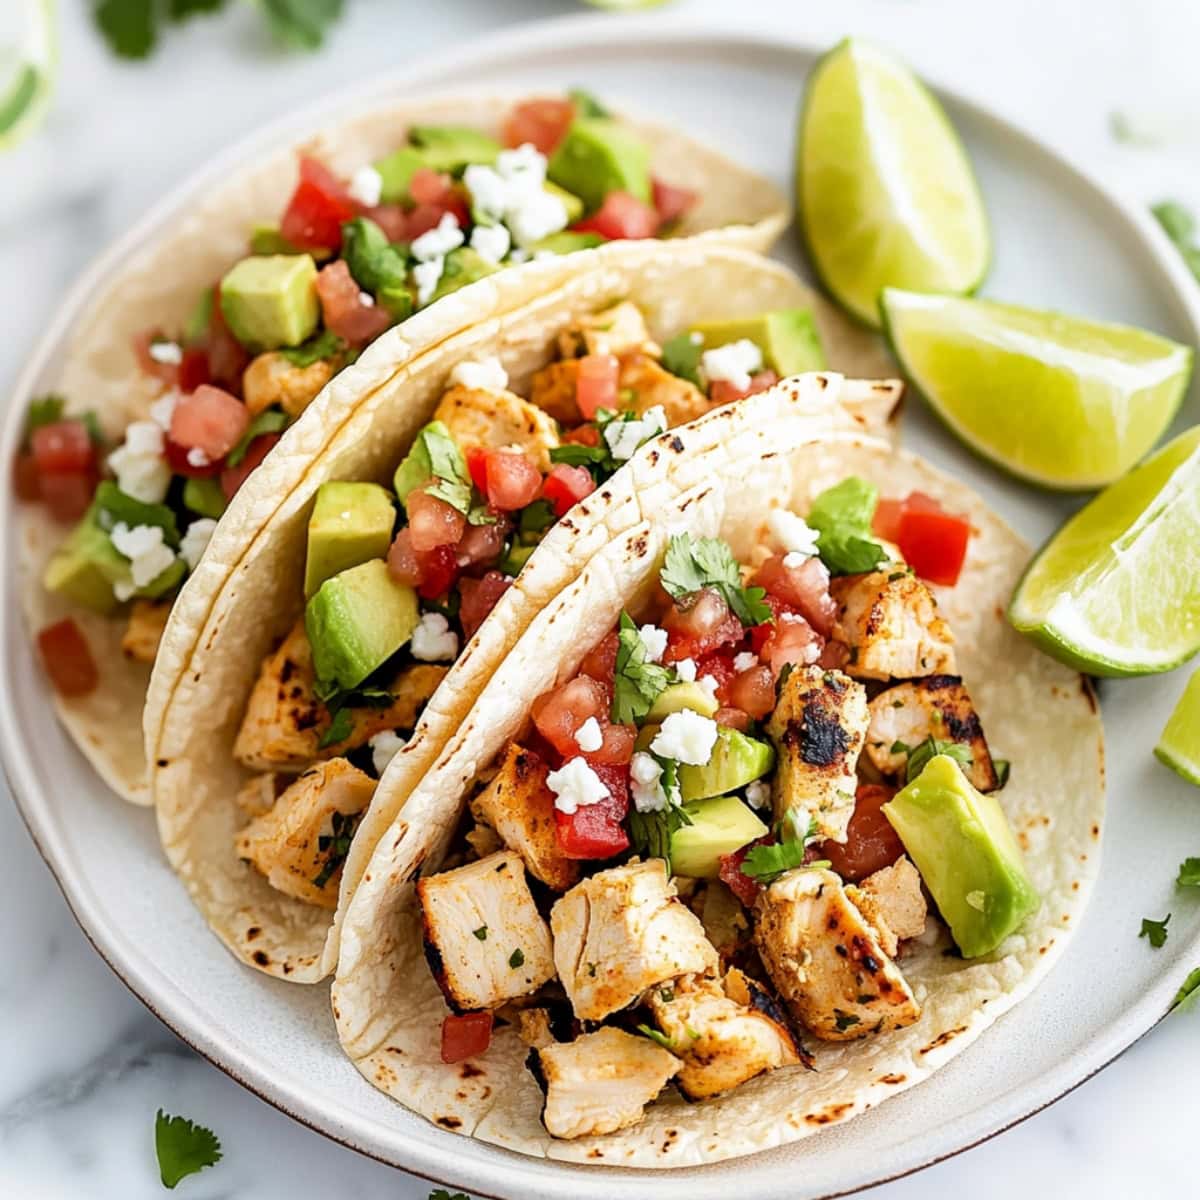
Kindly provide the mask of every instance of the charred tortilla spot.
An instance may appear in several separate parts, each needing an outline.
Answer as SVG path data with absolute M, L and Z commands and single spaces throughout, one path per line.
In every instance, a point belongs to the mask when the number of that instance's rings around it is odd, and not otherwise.
M 270 959 L 266 952 L 259 950 L 253 955 L 253 959 L 256 964 L 261 967 L 265 967 L 269 965 Z
M 903 1074 L 897 1074 L 893 1073 L 882 1076 L 879 1078 L 878 1082 L 889 1085 L 897 1085 L 904 1082 L 907 1077 Z
M 169 760 L 164 758 L 157 759 L 157 767 L 161 769 L 169 766 Z
M 668 444 L 672 450 L 678 453 L 682 453 L 685 449 L 683 441 L 678 435 L 673 435 Z
M 460 1069 L 460 1077 L 465 1080 L 482 1076 L 486 1073 L 469 1061 L 462 1063 Z
M 248 942 L 255 940 L 260 936 L 262 931 L 260 927 L 256 926 L 252 926 L 246 930 L 245 938 Z
M 929 1044 L 919 1050 L 918 1053 L 923 1054 L 927 1054 L 947 1044 L 960 1034 L 966 1031 L 967 1026 L 960 1026 L 945 1031 L 932 1040 Z
M 435 1123 L 452 1131 L 461 1128 L 463 1123 L 460 1118 L 453 1116 L 439 1116 L 435 1118 Z

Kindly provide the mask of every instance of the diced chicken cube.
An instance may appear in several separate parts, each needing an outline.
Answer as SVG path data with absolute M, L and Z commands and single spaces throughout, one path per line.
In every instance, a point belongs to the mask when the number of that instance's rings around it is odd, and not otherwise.
M 795 669 L 787 676 L 767 729 L 779 752 L 774 791 L 776 817 L 781 818 L 790 810 L 815 818 L 820 836 L 843 842 L 856 800 L 858 762 L 869 721 L 865 687 L 839 671 L 812 666 Z
M 454 385 L 445 393 L 433 417 L 444 423 L 464 455 L 476 448 L 515 447 L 525 452 L 544 473 L 551 469 L 549 452 L 560 444 L 554 422 L 547 413 L 513 393 Z
M 171 601 L 158 601 L 138 600 L 133 604 L 127 628 L 122 638 L 121 647 L 123 654 L 134 661 L 153 664 L 156 658 L 161 639 L 171 608 Z
M 839 877 L 831 871 L 815 868 L 799 868 L 786 873 L 761 892 L 756 905 L 755 940 L 767 971 L 795 1018 L 824 1041 L 846 1041 L 907 1026 L 918 1019 L 921 1011 L 902 973 L 886 954 L 874 929 L 849 899 Z
M 866 752 L 873 765 L 885 776 L 904 778 L 909 752 L 930 737 L 964 746 L 971 752 L 971 763 L 966 772 L 973 785 L 984 793 L 998 787 L 998 779 L 979 717 L 959 676 L 936 674 L 894 686 L 880 693 L 870 703 L 871 720 L 867 735 Z
M 298 366 L 290 362 L 285 355 L 275 350 L 259 355 L 252 360 L 243 374 L 243 394 L 246 407 L 252 416 L 278 405 L 289 417 L 297 418 L 332 378 L 340 364 L 340 359 L 320 359 L 307 366 Z
M 556 902 L 551 913 L 555 962 L 576 1016 L 582 1020 L 599 1020 L 635 1002 L 647 989 L 681 975 L 716 973 L 717 955 L 697 917 L 679 900 L 662 859 L 655 858 L 600 871 L 576 885 Z
M 517 1011 L 514 1015 L 514 1024 L 518 1035 L 523 1043 L 532 1048 L 541 1048 L 556 1044 L 556 1039 L 552 1031 L 550 1013 L 545 1007 L 532 1007 Z
M 661 355 L 661 348 L 651 339 L 641 311 L 633 302 L 625 300 L 601 311 L 583 317 L 572 327 L 559 335 L 559 352 L 564 360 L 584 354 L 610 354 L 619 357 L 636 352 L 641 352 L 657 357 Z
M 895 863 L 872 874 L 856 885 L 847 885 L 846 892 L 851 901 L 877 932 L 882 947 L 890 957 L 895 957 L 900 941 L 918 937 L 924 932 L 927 918 L 927 908 L 918 871 L 905 855 Z
M 474 817 L 495 829 L 504 844 L 519 853 L 530 873 L 555 891 L 564 892 L 579 879 L 579 863 L 566 857 L 560 848 L 554 811 L 555 797 L 546 783 L 550 768 L 537 754 L 511 742 L 506 749 L 498 771 L 486 788 L 471 801 L 471 809 Z
M 341 869 L 360 815 L 366 809 L 374 792 L 376 781 L 340 757 L 318 765 L 303 774 L 279 795 L 269 812 L 254 819 L 235 836 L 236 854 L 253 865 L 276 890 L 326 909 L 336 908 Z
M 513 851 L 501 851 L 461 867 L 418 880 L 417 891 L 422 910 L 425 949 L 428 962 L 450 1006 L 459 1012 L 496 1008 L 511 999 L 533 993 L 556 975 L 550 931 L 531 895 L 521 858 Z
M 856 677 L 883 680 L 916 678 L 936 674 L 955 673 L 956 663 L 951 630 L 937 612 L 936 600 L 924 583 L 907 571 L 886 569 L 865 574 L 841 577 L 832 582 L 831 593 L 842 608 L 834 636 L 849 647 L 850 658 L 845 670 Z
M 609 1134 L 640 1122 L 646 1108 L 681 1067 L 680 1059 L 650 1039 L 607 1026 L 569 1042 L 546 1046 L 531 1052 L 530 1063 L 546 1094 L 542 1118 L 547 1131 L 554 1137 L 566 1139 Z
M 619 378 L 619 388 L 633 393 L 631 401 L 622 403 L 622 409 L 632 409 L 640 415 L 655 406 L 662 406 L 668 427 L 684 424 L 702 415 L 712 407 L 707 397 L 691 382 L 667 371 L 656 359 L 643 354 L 636 354 L 622 360 Z
M 535 373 L 531 382 L 530 401 L 561 424 L 569 427 L 581 422 L 582 416 L 577 403 L 577 384 L 579 359 L 572 358 L 553 362 Z

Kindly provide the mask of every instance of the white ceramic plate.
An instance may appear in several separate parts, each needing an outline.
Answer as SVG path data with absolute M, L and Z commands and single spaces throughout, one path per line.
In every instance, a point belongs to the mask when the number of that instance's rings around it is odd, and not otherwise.
M 239 1081 L 306 1124 L 372 1156 L 483 1196 L 519 1198 L 724 1200 L 734 1189 L 768 1199 L 835 1195 L 911 1171 L 982 1140 L 1050 1103 L 1111 1060 L 1162 1016 L 1187 970 L 1200 961 L 1200 909 L 1177 906 L 1167 947 L 1154 953 L 1137 935 L 1140 917 L 1169 911 L 1175 868 L 1195 827 L 1195 793 L 1152 760 L 1150 750 L 1182 684 L 1181 677 L 1106 684 L 1101 690 L 1109 739 L 1110 801 L 1105 869 L 1081 931 L 1042 987 L 933 1079 L 845 1126 L 829 1130 L 794 1147 L 705 1169 L 643 1174 L 571 1167 L 510 1155 L 429 1126 L 369 1087 L 338 1051 L 324 987 L 306 989 L 274 982 L 239 966 L 210 935 L 160 856 L 151 815 L 121 804 L 98 782 L 54 722 L 46 689 L 21 624 L 11 568 L 6 574 L 0 680 L 7 700 L 0 717 L 5 767 L 28 826 L 85 931 L 116 972 L 174 1031 Z M 781 36 L 772 42 L 695 28 L 685 19 L 584 17 L 512 31 L 330 104 L 329 100 L 245 143 L 164 202 L 90 270 L 59 311 L 9 404 L 0 460 L 10 461 L 28 397 L 46 385 L 70 324 L 114 259 L 171 224 L 173 212 L 214 178 L 269 144 L 382 94 L 473 86 L 530 91 L 578 83 L 614 103 L 656 112 L 786 184 L 798 96 L 817 49 Z M 985 295 L 1138 324 L 1195 344 L 1200 325 L 1195 286 L 1148 215 L 1124 204 L 1034 138 L 957 96 L 942 94 L 977 166 L 994 226 L 996 257 Z M 962 475 L 1035 543 L 1046 537 L 1072 505 L 1014 484 L 970 457 L 912 403 L 905 418 L 907 444 Z M 0 508 L 0 556 L 12 568 L 11 494 L 4 488 Z M 786 239 L 779 256 L 799 265 L 792 241 Z

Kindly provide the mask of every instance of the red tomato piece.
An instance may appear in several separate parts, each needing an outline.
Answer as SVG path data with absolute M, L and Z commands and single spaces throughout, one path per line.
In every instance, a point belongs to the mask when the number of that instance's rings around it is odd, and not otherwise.
M 617 632 L 613 631 L 587 653 L 580 667 L 580 673 L 600 682 L 610 686 L 614 675 L 619 641 Z
M 656 178 L 652 178 L 652 193 L 653 205 L 663 226 L 676 221 L 695 205 L 699 197 L 696 191 L 668 184 Z
M 418 553 L 431 551 L 443 545 L 454 547 L 462 539 L 466 525 L 466 519 L 463 513 L 451 505 L 420 488 L 409 493 L 405 503 L 407 508 L 412 547 Z
M 276 433 L 262 434 L 250 443 L 245 455 L 236 467 L 228 467 L 221 471 L 220 480 L 222 490 L 227 499 L 232 499 L 247 478 L 261 463 L 273 447 L 280 439 L 280 434 Z
M 936 584 L 953 586 L 957 583 L 966 556 L 971 530 L 970 521 L 965 517 L 925 507 L 913 507 L 909 504 L 902 515 L 897 542 L 903 556 L 919 577 Z
M 424 599 L 435 600 L 447 593 L 458 577 L 459 571 L 454 546 L 446 544 L 440 545 L 428 552 L 417 555 L 421 573 L 421 580 L 417 587 L 418 593 Z
M 713 718 L 718 725 L 744 732 L 749 729 L 752 719 L 748 713 L 740 708 L 729 706 L 723 706 L 718 709 Z
M 576 444 L 595 447 L 600 445 L 600 431 L 594 424 L 584 424 L 566 432 L 561 439 L 566 443 Z
M 579 675 L 555 689 L 540 696 L 534 701 L 531 713 L 534 724 L 542 736 L 565 758 L 580 756 L 581 751 L 574 736 L 587 719 L 594 717 L 603 727 L 608 721 L 609 698 L 604 684 L 586 675 Z
M 419 167 L 412 175 L 409 185 L 409 193 L 415 205 L 428 204 L 436 204 L 443 201 L 452 190 L 452 181 L 449 175 L 439 173 L 428 167 Z
M 489 452 L 485 448 L 477 447 L 467 450 L 466 457 L 467 468 L 474 485 L 481 493 L 486 493 L 487 485 L 487 461 Z
M 608 724 L 607 718 L 599 720 L 603 739 L 601 746 L 597 750 L 591 751 L 580 750 L 576 741 L 576 752 L 582 754 L 591 765 L 625 765 L 630 762 L 634 751 L 637 734 L 637 728 L 632 725 Z
M 716 698 L 723 704 L 729 702 L 728 688 L 736 673 L 733 666 L 732 655 L 727 651 L 706 655 L 697 661 L 697 680 L 703 679 L 707 676 L 713 678 L 717 683 Z
M 298 248 L 306 250 L 319 249 L 338 250 L 342 239 L 341 225 L 357 214 L 359 207 L 346 188 L 328 168 L 314 158 L 302 155 L 300 159 L 300 178 L 281 221 L 280 230 L 283 238 Z
M 199 449 L 211 462 L 221 460 L 238 444 L 250 423 L 250 415 L 244 404 L 236 397 L 220 388 L 209 385 L 203 385 L 194 392 L 180 398 L 173 411 L 169 433 L 171 440 L 186 450 Z
M 901 519 L 905 506 L 905 500 L 882 498 L 877 501 L 872 521 L 872 530 L 878 537 L 895 544 L 898 539 Z
M 542 495 L 553 507 L 557 516 L 561 517 L 577 502 L 595 490 L 595 482 L 586 468 L 559 463 L 553 466 L 542 485 Z
M 763 647 L 774 631 L 784 614 L 795 614 L 797 610 L 793 606 L 776 596 L 768 592 L 764 601 L 771 610 L 773 618 L 772 622 L 765 622 L 750 629 L 749 635 L 753 652 L 761 656 Z
M 601 207 L 593 214 L 579 221 L 572 227 L 575 231 L 596 233 L 609 240 L 650 238 L 656 235 L 660 226 L 660 218 L 655 210 L 627 192 L 616 190 L 607 194 Z
M 686 658 L 698 659 L 722 646 L 732 645 L 742 640 L 744 631 L 739 619 L 732 615 L 723 598 L 714 589 L 706 588 L 694 595 L 673 604 L 661 622 L 668 635 L 668 644 L 663 659 L 665 663 L 677 662 Z
M 562 139 L 575 116 L 574 104 L 569 100 L 554 98 L 536 98 L 515 105 L 504 123 L 503 136 L 504 144 L 512 149 L 529 142 L 542 154 L 550 155 Z
M 493 1015 L 489 1010 L 445 1017 L 442 1025 L 440 1053 L 442 1061 L 447 1064 L 454 1064 L 483 1054 L 489 1049 L 493 1026 Z
M 98 480 L 97 470 L 90 471 L 41 475 L 39 479 L 40 497 L 55 520 L 65 523 L 74 523 L 83 517 L 91 503 Z
M 493 523 L 480 525 L 467 525 L 461 539 L 455 548 L 456 560 L 459 567 L 464 568 L 480 564 L 491 564 L 499 557 L 503 550 L 506 539 L 511 526 L 509 521 L 501 515 L 497 514 L 497 518 Z
M 728 701 L 732 705 L 748 714 L 752 718 L 761 720 L 769 715 L 775 707 L 775 675 L 769 666 L 760 663 L 736 675 L 730 683 Z
M 34 502 L 41 498 L 41 494 L 37 464 L 31 451 L 20 451 L 14 461 L 14 470 L 13 477 L 15 493 L 21 501 Z
M 33 457 L 40 475 L 81 473 L 89 471 L 95 466 L 96 454 L 87 426 L 81 420 L 67 419 L 35 428 L 30 437 L 30 444 Z
M 626 850 L 630 843 L 622 823 L 629 811 L 629 776 L 627 766 L 594 765 L 593 769 L 608 790 L 608 796 L 596 804 L 581 807 L 571 815 L 555 809 L 556 831 L 559 845 L 566 857 L 588 860 L 607 859 Z
M 818 557 L 808 557 L 796 566 L 787 566 L 786 555 L 775 555 L 765 561 L 754 574 L 750 583 L 762 587 L 770 594 L 778 597 L 794 608 L 824 637 L 828 637 L 832 631 L 838 615 L 838 608 L 829 591 L 830 579 L 829 571 Z
M 761 889 L 760 883 L 741 872 L 742 864 L 751 847 L 770 839 L 760 839 L 760 842 L 751 843 L 731 853 L 719 856 L 719 877 L 730 889 L 742 904 L 749 908 L 753 906 Z
M 236 395 L 241 395 L 243 373 L 250 360 L 249 353 L 233 335 L 224 319 L 218 292 L 214 298 L 207 337 L 207 348 L 208 370 L 211 377 L 210 382 L 222 387 Z
M 86 639 L 74 620 L 67 618 L 42 629 L 37 636 L 37 644 L 47 673 L 56 691 L 64 697 L 72 698 L 85 696 L 94 691 L 99 682 L 99 674 Z
M 520 450 L 497 449 L 488 452 L 486 462 L 486 492 L 489 503 L 497 509 L 506 512 L 518 510 L 532 502 L 538 495 L 542 486 L 542 475 L 532 460 Z
M 816 663 L 825 645 L 824 639 L 798 614 L 784 613 L 759 652 L 777 678 L 785 665 L 806 666 Z
M 387 204 L 368 208 L 363 214 L 380 227 L 390 242 L 401 242 L 409 240 L 408 214 L 402 205 L 396 204 Z
M 779 376 L 772 370 L 763 370 L 751 376 L 748 387 L 742 388 L 727 380 L 715 380 L 709 386 L 709 399 L 715 405 L 722 405 L 740 400 L 768 389 L 779 381 Z
M 385 306 L 375 304 L 372 298 L 362 291 L 352 276 L 346 261 L 340 259 L 320 269 L 316 282 L 316 288 L 326 328 L 349 343 L 360 347 L 375 339 L 393 323 L 392 315 Z
M 576 382 L 576 402 L 582 416 L 589 421 L 594 419 L 598 409 L 616 410 L 618 405 L 619 389 L 618 385 L 620 366 L 618 359 L 612 354 L 591 354 L 578 358 Z
M 462 578 L 459 583 L 461 602 L 459 616 L 465 640 L 471 638 L 512 583 L 500 571 L 489 571 L 479 579 Z
M 413 548 L 410 530 L 406 527 L 400 530 L 394 539 L 387 556 L 387 564 L 390 576 L 398 582 L 414 588 L 418 587 L 422 581 L 423 575 L 419 558 Z
M 177 385 L 182 392 L 189 393 L 203 385 L 211 382 L 208 354 L 203 348 L 191 347 L 183 351 L 183 358 L 178 368 Z
M 167 436 L 164 440 L 164 456 L 173 473 L 191 478 L 209 478 L 221 473 L 224 468 L 222 459 L 207 461 L 206 465 L 195 465 L 187 459 L 190 452 L 189 448 L 180 445 Z
M 895 789 L 877 784 L 862 784 L 857 788 L 855 809 L 848 824 L 846 843 L 826 841 L 817 846 L 818 857 L 828 859 L 833 869 L 844 879 L 855 883 L 894 863 L 905 852 L 903 845 L 881 808 L 895 795 Z

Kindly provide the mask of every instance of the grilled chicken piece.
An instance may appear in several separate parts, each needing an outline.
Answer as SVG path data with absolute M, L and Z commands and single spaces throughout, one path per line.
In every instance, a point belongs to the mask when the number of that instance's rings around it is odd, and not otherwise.
M 610 354 L 619 357 L 637 352 L 645 353 L 657 357 L 661 356 L 662 350 L 650 337 L 641 311 L 633 302 L 626 300 L 580 319 L 577 324 L 559 335 L 559 350 L 561 359 L 572 359 L 584 354 Z
M 569 427 L 579 424 L 583 419 L 577 403 L 576 392 L 579 359 L 573 358 L 553 362 L 536 372 L 531 380 L 530 402 L 548 414 L 562 425 Z
M 731 958 L 749 941 L 750 929 L 745 909 L 726 884 L 718 880 L 711 880 L 706 883 L 699 914 L 707 936 L 724 962 Z
M 247 817 L 252 818 L 262 816 L 269 812 L 286 786 L 291 780 L 272 772 L 253 776 L 240 788 L 235 798 L 238 806 Z
M 121 642 L 121 650 L 126 657 L 139 662 L 154 664 L 161 639 L 171 608 L 170 601 L 160 601 L 136 600 L 132 607 L 128 625 Z
M 505 850 L 458 868 L 420 879 L 416 885 L 422 912 L 426 959 L 450 1006 L 458 1012 L 495 1008 L 513 998 L 531 994 L 556 975 L 550 932 L 531 895 L 521 859 L 515 852 Z
M 801 810 L 816 819 L 820 837 L 843 841 L 856 803 L 857 778 L 856 771 L 869 720 L 865 687 L 838 671 L 811 666 L 794 669 L 787 677 L 766 729 L 778 750 L 778 767 L 774 790 L 776 816 L 781 819 L 789 809 Z
M 762 989 L 753 990 L 747 978 L 736 970 L 734 990 L 751 1002 L 745 1004 L 731 997 L 728 987 L 713 979 L 684 979 L 653 989 L 649 995 L 649 1007 L 676 1054 L 684 1061 L 676 1081 L 687 1098 L 697 1100 L 725 1092 L 768 1070 L 802 1061 L 782 1013 L 776 1007 L 773 1016 L 752 1002 L 758 996 L 768 1008 L 774 1004 Z
M 644 354 L 634 354 L 622 360 L 618 387 L 632 391 L 634 395 L 632 403 L 622 404 L 622 408 L 632 408 L 640 415 L 657 404 L 662 406 L 669 427 L 687 423 L 708 411 L 712 406 L 706 396 L 691 382 L 672 374 L 662 367 L 657 359 Z
M 681 1067 L 680 1059 L 650 1039 L 607 1026 L 569 1042 L 551 1045 L 531 1051 L 529 1064 L 546 1094 L 542 1117 L 546 1130 L 554 1137 L 567 1139 L 608 1134 L 635 1124 L 643 1118 L 644 1110 Z
M 883 680 L 910 679 L 956 671 L 952 632 L 937 612 L 936 601 L 926 585 L 908 572 L 885 570 L 838 578 L 831 583 L 831 593 L 842 609 L 834 637 L 848 646 L 851 658 L 845 670 L 854 677 Z
M 716 973 L 717 955 L 697 917 L 679 900 L 662 859 L 655 858 L 600 871 L 576 885 L 555 903 L 551 913 L 555 963 L 577 1018 L 597 1021 L 631 1004 L 648 989 L 683 974 Z
M 524 1044 L 535 1049 L 558 1044 L 551 1027 L 550 1013 L 546 1008 L 534 1007 L 520 1010 L 515 1014 L 514 1023 L 518 1035 Z
M 528 454 L 542 472 L 548 472 L 551 467 L 549 451 L 560 444 L 553 420 L 546 412 L 511 392 L 454 385 L 445 393 L 433 417 L 444 423 L 464 455 L 476 448 L 516 447 Z
M 326 909 L 336 908 L 342 866 L 360 814 L 367 808 L 375 789 L 375 781 L 341 757 L 307 770 L 279 795 L 270 811 L 252 820 L 235 838 L 237 856 L 250 862 L 276 890 Z
M 311 650 L 301 618 L 275 652 L 265 660 L 249 700 L 233 752 L 239 763 L 256 770 L 298 772 L 316 761 L 338 756 L 365 744 L 372 737 L 385 730 L 410 730 L 448 669 L 445 665 L 418 663 L 404 667 L 390 685 L 395 699 L 387 708 L 362 707 L 351 710 L 352 730 L 346 739 L 322 748 L 319 744 L 330 723 L 329 711 L 315 696 Z
M 756 906 L 755 940 L 767 971 L 794 1016 L 823 1041 L 846 1041 L 907 1026 L 919 1019 L 920 1009 L 903 975 L 886 954 L 874 929 L 849 899 L 837 874 L 817 868 L 799 868 L 786 873 L 760 893 Z
M 520 853 L 530 873 L 555 891 L 564 892 L 579 879 L 579 863 L 566 857 L 561 851 L 557 836 L 554 803 L 555 797 L 546 784 L 549 766 L 535 753 L 510 742 L 506 750 L 499 770 L 485 789 L 471 801 L 471 810 L 476 819 L 493 828 L 504 844 Z
M 259 355 L 252 360 L 243 374 L 243 392 L 246 406 L 252 416 L 278 404 L 289 417 L 297 418 L 329 382 L 340 365 L 341 359 L 320 359 L 304 367 L 293 364 L 279 351 L 271 351 Z
M 980 792 L 993 791 L 998 785 L 998 779 L 978 715 L 959 676 L 938 674 L 899 684 L 880 693 L 870 703 L 871 719 L 867 734 L 866 752 L 873 765 L 885 776 L 905 776 L 909 752 L 930 737 L 963 745 L 970 750 L 972 761 L 965 774 Z M 900 743 L 909 749 L 892 749 Z
M 881 946 L 890 957 L 895 957 L 900 941 L 918 937 L 924 932 L 927 918 L 927 908 L 918 871 L 905 855 L 895 863 L 872 874 L 858 884 L 846 886 L 846 895 L 878 933 Z

